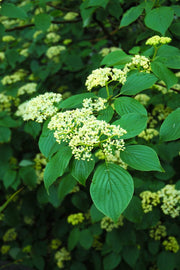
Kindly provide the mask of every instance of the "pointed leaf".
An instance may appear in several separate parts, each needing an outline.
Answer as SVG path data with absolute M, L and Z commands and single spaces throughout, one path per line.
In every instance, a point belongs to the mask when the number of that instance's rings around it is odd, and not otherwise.
M 139 5 L 135 7 L 132 7 L 125 12 L 121 21 L 120 26 L 120 27 L 124 27 L 129 25 L 133 22 L 142 14 L 143 10 L 143 9 L 142 5 Z
M 90 174 L 94 168 L 95 162 L 94 160 L 86 161 L 88 160 L 78 160 L 74 159 L 73 161 L 71 173 L 74 178 L 82 184 L 85 185 L 87 179 Z
M 97 167 L 90 187 L 90 193 L 93 201 L 96 207 L 103 213 L 107 216 L 109 216 L 112 220 L 117 221 L 120 215 L 128 205 L 132 197 L 133 191 L 133 180 L 130 174 L 125 170 L 119 166 L 115 164 L 111 163 L 105 163 Z
M 155 8 L 150 11 L 146 16 L 145 19 L 145 23 L 147 27 L 151 29 L 159 32 L 163 35 L 164 35 L 168 28 L 171 24 L 173 20 L 174 12 L 172 8 L 170 7 L 158 7 L 160 8 Z
M 65 170 L 68 165 L 72 155 L 71 149 L 68 147 L 63 147 L 62 145 L 62 147 L 50 160 L 47 164 L 45 169 L 44 176 L 44 183 L 47 190 L 48 190 L 50 185 L 52 185 L 59 176 L 62 176 Z
M 151 67 L 153 72 L 159 79 L 164 81 L 168 89 L 170 89 L 173 85 L 177 83 L 178 79 L 173 72 L 166 67 L 163 63 L 156 61 L 155 61 L 151 63 Z
M 121 90 L 121 94 L 126 95 L 134 95 L 142 91 L 143 90 L 150 88 L 157 80 L 157 79 L 153 74 L 141 72 L 134 72 L 128 76 L 127 80 L 123 86 L 122 86 Z
M 115 125 L 119 125 L 128 132 L 121 137 L 123 139 L 128 139 L 136 136 L 142 132 L 146 127 L 147 125 L 148 117 L 145 115 L 140 114 L 136 113 L 127 113 L 129 114 L 124 114 L 121 118 L 113 123 Z
M 160 131 L 160 139 L 163 141 L 168 141 L 175 140 L 180 138 L 180 108 L 178 108 L 170 114 L 168 116 L 165 120 L 161 126 Z
M 135 99 L 128 97 L 119 97 L 121 98 L 117 98 L 114 103 L 114 106 L 117 113 L 122 116 L 123 115 L 129 113 L 137 113 L 145 115 L 147 115 L 147 112 L 143 105 Z
M 36 28 L 39 30 L 45 31 L 50 27 L 51 21 L 51 16 L 47 14 L 43 13 L 41 13 L 35 16 L 35 20 L 34 20 Z
M 125 148 L 125 151 L 122 152 L 121 155 L 122 160 L 126 163 L 131 167 L 137 170 L 144 171 L 160 171 L 160 172 L 164 171 L 161 166 L 160 162 L 156 153 L 153 149 L 147 146 L 143 145 L 130 145 Z
M 26 13 L 23 9 L 11 3 L 3 3 L 3 4 L 0 10 L 0 14 L 7 17 L 11 18 L 15 18 L 24 20 L 28 18 L 28 17 Z

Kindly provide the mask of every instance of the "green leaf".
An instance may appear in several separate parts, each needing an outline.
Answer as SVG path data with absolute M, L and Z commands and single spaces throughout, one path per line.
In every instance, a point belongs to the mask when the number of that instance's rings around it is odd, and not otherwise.
M 29 122 L 25 123 L 24 127 L 24 131 L 32 135 L 34 139 L 35 138 L 39 135 L 39 134 L 41 130 L 41 124 L 33 121 L 27 121 Z
M 173 85 L 177 83 L 178 79 L 173 72 L 168 69 L 163 63 L 156 61 L 155 61 L 151 63 L 151 67 L 153 72 L 159 79 L 164 81 L 168 89 L 170 89 Z
M 83 185 L 85 185 L 87 179 L 90 174 L 94 168 L 95 164 L 95 161 L 93 160 L 88 161 L 86 160 L 78 160 L 74 159 L 72 165 L 71 173 L 73 177 Z
M 163 168 L 162 168 L 157 155 L 155 151 L 151 148 L 147 146 L 143 145 L 128 145 L 130 146 L 126 146 L 125 150 L 121 152 L 121 156 L 122 160 L 126 163 L 131 167 L 137 170 L 144 171 L 160 171 L 160 172 L 164 171 Z
M 103 120 L 107 122 L 108 122 L 112 119 L 114 112 L 113 108 L 110 106 L 109 106 L 103 110 L 99 111 L 99 114 L 97 118 L 99 120 Z
M 146 127 L 147 125 L 148 117 L 145 115 L 140 114 L 136 113 L 126 113 L 128 114 L 124 114 L 120 119 L 112 123 L 115 125 L 119 125 L 128 132 L 121 137 L 123 139 L 128 139 L 136 136 L 142 132 Z
M 172 24 L 170 28 L 170 31 L 174 34 L 178 36 L 180 36 L 180 23 L 178 22 L 173 24 Z
M 164 36 L 168 28 L 171 24 L 173 20 L 174 12 L 172 8 L 170 7 L 160 7 L 152 10 L 146 15 L 145 20 L 145 25 L 149 28 L 151 29 L 159 32 Z
M 123 257 L 126 263 L 132 267 L 134 268 L 134 267 L 139 256 L 139 252 L 140 253 L 138 248 L 135 246 L 125 246 L 125 247 L 123 251 Z
M 35 254 L 33 254 L 32 257 L 32 261 L 34 265 L 35 265 L 38 270 L 43 270 L 45 265 L 45 262 L 43 257 Z
M 20 175 L 20 176 L 22 179 L 24 184 L 33 188 L 36 187 L 37 181 L 37 177 L 35 171 L 35 169 L 29 166 L 30 167 L 21 167 L 19 171 Z
M 70 233 L 68 239 L 68 250 L 72 251 L 76 246 L 79 241 L 80 236 L 80 232 L 78 228 L 74 228 Z
M 90 193 L 93 201 L 96 207 L 105 215 L 110 217 L 113 221 L 117 221 L 120 215 L 128 205 L 132 197 L 133 191 L 133 180 L 130 174 L 125 170 L 119 166 L 115 164 L 111 163 L 105 163 L 98 166 L 93 177 L 92 182 L 90 188 Z
M 87 6 L 88 7 L 95 7 L 93 6 L 99 7 L 97 6 L 105 8 L 109 1 L 110 0 L 89 0 Z
M 41 152 L 45 157 L 49 158 L 62 147 L 62 144 L 57 143 L 55 138 L 54 137 L 54 132 L 47 127 L 49 122 L 50 121 L 46 121 L 44 124 L 41 136 L 40 136 L 38 144 L 39 144 L 39 148 Z
M 112 253 L 108 254 L 108 255 L 104 257 L 103 262 L 104 268 L 102 269 L 107 270 L 112 270 L 116 268 L 119 264 L 121 262 L 121 258 L 120 254 L 115 253 Z
M 147 89 L 153 86 L 153 85 L 157 80 L 157 78 L 152 74 L 141 72 L 134 72 L 136 73 L 131 73 L 127 78 L 127 80 L 123 86 L 122 85 L 121 91 L 120 93 L 124 95 L 134 95 L 142 91 L 143 90 Z
M 43 13 L 36 15 L 34 19 L 35 25 L 38 30 L 46 31 L 50 26 L 51 22 L 51 16 L 47 14 Z
M 3 3 L 0 12 L 1 15 L 11 18 L 15 18 L 19 19 L 26 20 L 28 17 L 25 11 L 21 8 L 13 4 L 9 3 Z
M 142 5 L 139 5 L 135 7 L 132 7 L 125 12 L 121 21 L 120 26 L 120 27 L 124 27 L 129 25 L 133 22 L 142 14 L 143 10 L 143 9 Z
M 158 255 L 157 262 L 157 266 L 159 270 L 174 270 L 175 268 L 176 261 L 175 260 L 175 254 L 171 253 L 172 252 L 163 251 Z
M 160 131 L 160 139 L 163 141 L 170 141 L 175 140 L 180 138 L 180 108 L 178 108 L 167 116 L 167 118 L 166 118 L 161 126 Z
M 11 50 L 7 49 L 6 51 L 6 55 L 8 62 L 11 66 L 12 68 L 16 68 L 15 67 L 19 59 L 19 54 L 16 50 L 12 49 Z
M 58 152 L 53 156 L 47 164 L 44 173 L 44 183 L 47 190 L 49 189 L 50 185 L 52 185 L 59 176 L 62 176 L 65 170 L 68 165 L 72 155 L 71 149 L 69 147 L 63 146 L 62 146 Z
M 89 98 L 94 97 L 96 96 L 92 93 L 82 93 L 84 94 L 80 94 L 74 95 L 61 102 L 60 103 L 58 107 L 64 109 L 69 109 L 76 108 L 83 105 L 82 104 L 82 103 L 85 98 Z
M 111 66 L 119 65 L 123 65 L 131 61 L 131 56 L 127 55 L 123 50 L 119 50 L 112 52 L 108 54 L 108 55 L 104 57 L 100 64 L 102 65 Z
M 163 58 L 163 63 L 168 67 L 174 69 L 179 69 L 180 67 L 180 50 L 178 48 L 168 45 L 163 45 L 158 49 L 157 56 L 159 56 Z
M 142 219 L 143 215 L 144 214 L 142 208 L 141 201 L 138 196 L 133 196 L 132 200 L 131 201 L 126 209 L 123 213 L 123 216 L 128 220 L 134 223 L 140 223 Z
M 0 39 L 5 33 L 5 28 L 3 24 L 1 22 L 0 24 Z
M 119 19 L 119 18 L 123 12 L 123 10 L 119 1 L 120 0 L 112 0 L 114 1 L 110 2 L 107 8 L 109 13 L 117 19 Z
M 90 249 L 92 245 L 93 241 L 93 237 L 90 231 L 91 230 L 85 229 L 83 230 L 81 230 L 80 234 L 79 241 L 81 245 L 84 249 Z
M 143 105 L 135 99 L 128 97 L 120 97 L 115 100 L 114 105 L 116 112 L 121 116 L 128 113 L 138 113 L 143 115 L 147 115 L 147 112 Z
M 3 182 L 6 189 L 12 185 L 16 178 L 17 172 L 13 170 L 9 169 L 10 170 L 7 170 L 4 176 Z
M 4 127 L 0 126 L 0 143 L 9 142 L 11 137 L 11 131 L 8 127 Z
M 89 24 L 91 20 L 92 15 L 96 9 L 96 7 L 89 8 L 85 8 L 87 7 L 87 2 L 88 1 L 84 2 L 80 5 L 81 16 L 83 20 L 83 27 L 87 27 Z
M 62 178 L 61 178 L 58 188 L 58 196 L 61 201 L 62 201 L 67 194 L 72 191 L 77 182 L 69 173 L 68 175 L 67 175 Z
M 174 11 L 175 14 L 179 17 L 180 17 L 180 6 L 178 5 L 172 5 L 171 7 Z

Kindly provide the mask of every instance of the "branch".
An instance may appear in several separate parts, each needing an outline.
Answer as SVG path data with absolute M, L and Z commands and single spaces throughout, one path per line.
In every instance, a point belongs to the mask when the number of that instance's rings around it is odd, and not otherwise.
M 174 91 L 178 93 L 180 93 L 180 90 L 176 89 L 172 87 L 171 89 L 170 87 L 170 90 Z M 165 88 L 168 88 L 166 86 L 160 83 L 154 83 L 157 85 L 161 86 Z
M 36 25 L 34 24 L 26 24 L 28 25 L 19 26 L 12 28 L 6 29 L 5 32 L 9 32 L 17 30 L 22 30 L 26 28 L 28 28 Z M 82 20 L 81 19 L 81 18 L 73 20 L 67 21 L 69 20 L 65 21 L 51 21 L 51 23 L 56 24 L 65 24 L 72 23 L 76 23 Z
M 51 3 L 47 3 L 47 6 L 49 6 L 58 10 L 64 11 L 67 12 L 75 12 L 79 14 L 80 14 L 79 11 L 73 11 L 65 7 L 61 7 L 52 5 Z

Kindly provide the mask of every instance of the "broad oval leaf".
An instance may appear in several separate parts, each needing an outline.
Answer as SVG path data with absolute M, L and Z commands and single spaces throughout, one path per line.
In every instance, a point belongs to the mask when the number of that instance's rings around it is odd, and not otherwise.
M 175 140 L 180 138 L 180 108 L 177 109 L 167 116 L 167 118 L 166 118 L 161 126 L 160 131 L 160 139 L 163 141 L 170 141 Z
M 127 80 L 123 86 L 122 85 L 121 91 L 120 93 L 124 95 L 134 95 L 142 91 L 143 90 L 150 88 L 157 80 L 157 79 L 153 74 L 141 72 L 134 72 L 128 76 L 127 79 Z
M 121 152 L 121 156 L 122 160 L 126 163 L 131 167 L 137 170 L 144 171 L 158 171 L 162 172 L 164 171 L 162 167 L 161 166 L 160 162 L 156 153 L 153 149 L 147 146 L 143 145 L 128 145 L 130 146 L 126 146 L 125 150 Z
M 58 197 L 62 202 L 63 200 L 68 193 L 73 189 L 77 182 L 72 176 L 73 175 L 68 174 L 66 175 L 60 179 L 60 182 L 58 188 Z
M 49 189 L 50 185 L 52 185 L 59 176 L 62 176 L 65 170 L 68 165 L 72 155 L 71 149 L 68 147 L 63 147 L 62 145 L 62 147 L 50 160 L 47 164 L 44 173 L 44 183 L 47 190 Z
M 148 117 L 145 115 L 140 114 L 136 113 L 127 113 L 129 114 L 125 114 L 119 119 L 112 123 L 115 125 L 119 125 L 128 132 L 121 137 L 123 139 L 128 139 L 136 136 L 142 132 L 146 127 L 147 125 Z
M 35 16 L 35 20 L 34 20 L 36 28 L 39 30 L 45 31 L 50 27 L 51 21 L 51 16 L 47 14 L 43 13 L 41 13 Z
M 168 89 L 170 89 L 173 85 L 177 83 L 178 79 L 173 72 L 166 67 L 163 63 L 156 61 L 155 61 L 151 63 L 151 67 L 153 72 L 159 79 L 164 81 Z
M 109 1 L 110 0 L 89 0 L 87 6 L 88 7 L 92 7 L 96 6 L 97 7 L 101 7 L 105 8 Z
M 110 66 L 123 65 L 131 61 L 131 56 L 127 55 L 123 50 L 119 49 L 120 50 L 114 51 L 105 56 L 101 62 L 101 65 L 105 65 L 109 67 Z
M 94 168 L 95 163 L 94 160 L 86 161 L 88 160 L 78 160 L 74 159 L 72 165 L 71 173 L 74 178 L 82 184 L 85 185 L 87 179 L 90 174 Z
M 153 9 L 146 15 L 145 20 L 145 25 L 149 28 L 156 31 L 160 32 L 163 35 L 165 35 L 165 33 L 168 28 L 171 24 L 173 20 L 174 11 L 173 10 L 171 7 L 160 7 L 158 8 Z
M 125 170 L 119 166 L 115 164 L 111 163 L 105 163 L 98 166 L 93 177 L 92 182 L 90 188 L 90 193 L 93 201 L 96 207 L 104 214 L 109 217 L 116 222 L 121 214 L 129 203 L 132 197 L 134 189 L 132 176 Z
M 135 7 L 132 7 L 125 12 L 121 21 L 120 26 L 121 27 L 123 27 L 127 26 L 133 22 L 141 15 L 143 11 L 143 6 L 141 5 L 139 5 Z
M 108 122 L 112 119 L 114 112 L 113 108 L 110 106 L 109 106 L 103 110 L 99 111 L 99 114 L 97 118 L 99 120 L 103 120 L 107 122 Z
M 135 99 L 128 97 L 120 97 L 115 100 L 114 106 L 117 113 L 122 116 L 123 115 L 129 113 L 137 113 L 145 115 L 147 115 L 147 112 L 143 105 Z
M 3 3 L 3 4 L 0 10 L 0 14 L 7 17 L 11 18 L 15 18 L 19 19 L 26 20 L 28 17 L 25 11 L 21 8 L 11 3 Z

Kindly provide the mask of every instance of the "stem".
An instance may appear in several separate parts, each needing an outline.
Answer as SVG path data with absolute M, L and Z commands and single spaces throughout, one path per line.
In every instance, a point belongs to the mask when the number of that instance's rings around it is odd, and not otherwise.
M 154 50 L 154 54 L 152 60 L 153 61 L 157 54 L 158 48 L 159 47 L 154 46 L 155 52 Z
M 106 88 L 106 89 L 108 100 L 110 96 L 109 91 L 108 84 L 106 82 L 106 86 L 105 84 Z

